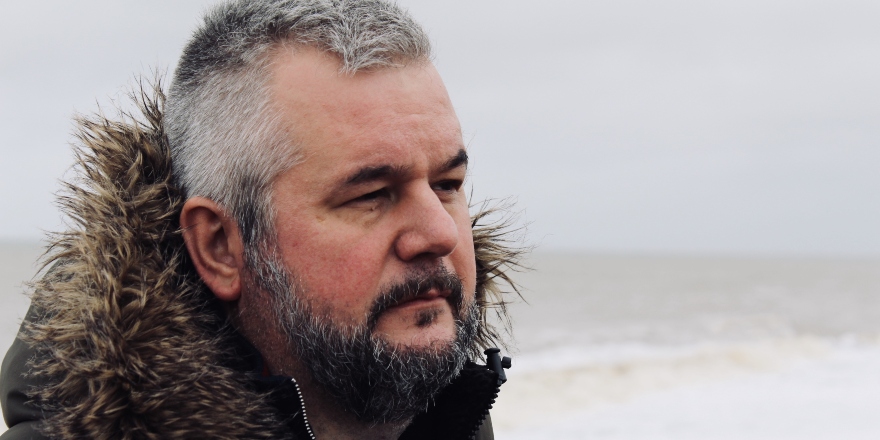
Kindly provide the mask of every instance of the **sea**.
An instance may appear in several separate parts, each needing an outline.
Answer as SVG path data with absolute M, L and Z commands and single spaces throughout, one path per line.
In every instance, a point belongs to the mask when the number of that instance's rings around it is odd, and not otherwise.
M 830 258 L 600 254 L 535 252 L 525 261 L 529 269 L 514 274 L 523 294 L 508 306 L 512 329 L 504 353 L 514 359 L 491 415 L 497 439 L 560 439 L 697 440 L 880 439 L 880 258 Z M 25 282 L 33 278 L 42 249 L 39 243 L 0 243 L 0 351 L 9 347 L 28 304 Z

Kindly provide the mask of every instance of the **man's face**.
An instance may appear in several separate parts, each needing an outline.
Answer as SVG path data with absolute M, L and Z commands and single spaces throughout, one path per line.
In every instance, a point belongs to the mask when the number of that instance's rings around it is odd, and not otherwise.
M 350 76 L 338 74 L 338 60 L 311 49 L 299 49 L 294 53 L 284 52 L 277 55 L 272 66 L 271 94 L 293 146 L 300 148 L 302 161 L 277 179 L 272 189 L 276 213 L 277 248 L 284 263 L 304 288 L 302 293 L 321 315 L 329 317 L 339 326 L 363 327 L 378 297 L 390 287 L 416 275 L 443 270 L 461 279 L 464 304 L 474 301 L 476 271 L 468 206 L 462 185 L 466 175 L 466 159 L 459 124 L 441 79 L 432 64 L 418 63 L 398 68 L 383 68 Z M 373 334 L 398 347 L 415 348 L 450 344 L 457 336 L 452 305 L 445 297 L 451 292 L 433 287 L 417 298 L 386 309 L 375 318 Z

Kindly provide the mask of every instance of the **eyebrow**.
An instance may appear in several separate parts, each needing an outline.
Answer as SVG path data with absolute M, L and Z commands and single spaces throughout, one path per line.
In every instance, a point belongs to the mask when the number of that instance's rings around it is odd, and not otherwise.
M 408 167 L 403 167 L 387 165 L 383 165 L 379 166 L 372 166 L 364 167 L 358 170 L 345 180 L 344 183 L 347 186 L 353 186 L 372 181 L 384 179 L 392 175 L 404 174 L 408 171 Z
M 466 168 L 468 163 L 469 157 L 464 149 L 459 149 L 458 153 L 453 157 L 446 162 L 439 170 L 441 172 L 449 171 L 456 168 L 463 166 Z
M 343 181 L 345 186 L 353 186 L 368 182 L 384 179 L 394 175 L 402 175 L 406 174 L 410 171 L 410 167 L 403 166 L 382 165 L 378 166 L 370 166 L 359 169 Z M 468 156 L 464 149 L 460 149 L 457 154 L 448 160 L 435 171 L 439 172 L 445 172 L 468 164 Z

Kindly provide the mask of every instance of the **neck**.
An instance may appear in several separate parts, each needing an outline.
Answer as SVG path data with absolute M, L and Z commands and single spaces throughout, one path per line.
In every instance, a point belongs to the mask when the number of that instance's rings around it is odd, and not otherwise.
M 317 439 L 336 439 L 343 440 L 352 439 L 385 440 L 398 439 L 412 419 L 399 422 L 379 424 L 359 420 L 350 412 L 342 408 L 333 397 L 318 384 L 312 380 L 311 375 L 296 357 L 287 349 L 287 342 L 280 332 L 264 319 L 246 319 L 247 308 L 240 307 L 238 311 L 231 314 L 235 326 L 254 346 L 261 354 L 268 367 L 271 374 L 295 378 L 302 394 L 303 403 L 310 426 Z
M 316 439 L 333 439 L 346 440 L 350 439 L 383 440 L 397 440 L 410 423 L 411 419 L 393 423 L 375 423 L 362 421 L 356 418 L 354 414 L 344 409 L 333 396 L 326 392 L 322 386 L 314 381 L 307 369 L 298 360 L 287 354 L 285 350 L 283 355 L 275 351 L 264 351 L 264 359 L 273 375 L 294 377 L 301 392 L 302 404 L 307 416 L 308 422 L 314 434 Z
M 307 374 L 297 376 L 297 382 L 302 392 L 303 403 L 310 425 L 317 439 L 338 439 L 342 440 L 355 439 L 384 440 L 398 439 L 412 420 L 407 420 L 394 423 L 372 423 L 359 420 L 350 412 L 344 410 L 331 395 L 325 392 L 321 386 L 311 381 Z

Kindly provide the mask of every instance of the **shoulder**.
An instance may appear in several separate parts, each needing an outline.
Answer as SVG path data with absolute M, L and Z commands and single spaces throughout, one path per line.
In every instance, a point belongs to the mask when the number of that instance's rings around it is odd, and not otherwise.
M 19 334 L 7 352 L 0 368 L 0 405 L 2 409 L 3 417 L 9 429 L 0 436 L 1 440 L 46 439 L 46 437 L 39 433 L 38 427 L 45 416 L 45 411 L 33 402 L 27 393 L 31 390 L 44 385 L 45 379 L 38 376 L 27 374 L 29 362 L 37 356 L 36 351 L 27 343 L 21 339 Z M 33 305 L 25 318 L 25 322 L 32 320 L 35 314 Z

